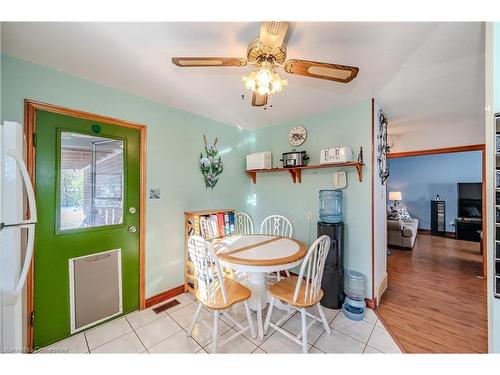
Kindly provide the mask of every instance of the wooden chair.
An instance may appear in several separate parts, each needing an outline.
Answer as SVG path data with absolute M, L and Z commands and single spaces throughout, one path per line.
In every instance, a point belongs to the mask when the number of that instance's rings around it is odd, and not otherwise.
M 261 234 L 265 234 L 277 236 L 281 236 L 285 237 L 292 238 L 293 230 L 292 224 L 286 217 L 279 215 L 271 215 L 266 217 L 261 224 L 261 228 L 260 230 Z M 276 280 L 279 281 L 281 280 L 281 276 L 278 271 L 276 274 Z M 285 270 L 287 277 L 291 276 L 290 275 L 289 271 Z
M 323 295 L 321 288 L 321 284 L 324 267 L 330 244 L 330 238 L 324 234 L 316 240 L 308 251 L 301 266 L 299 276 L 294 276 L 288 277 L 276 283 L 269 288 L 269 292 L 271 299 L 264 327 L 264 332 L 266 335 L 269 325 L 298 344 L 302 346 L 303 353 L 307 353 L 308 349 L 307 334 L 307 330 L 314 321 L 322 322 L 327 333 L 331 335 L 331 331 L 321 306 L 319 303 Z M 296 311 L 300 311 L 301 315 L 302 327 L 301 332 L 296 336 L 294 336 L 280 326 Z M 275 323 L 270 322 L 276 298 L 286 304 L 291 308 L 291 312 L 286 316 Z M 320 316 L 318 317 L 309 312 L 305 309 L 316 305 Z M 314 319 L 309 326 L 305 323 L 307 315 Z
M 250 216 L 247 214 L 243 212 L 237 212 L 235 215 L 235 224 L 236 233 L 239 234 L 254 234 L 254 229 L 253 222 Z
M 236 212 L 235 215 L 235 234 L 241 234 L 243 235 L 254 234 L 254 229 L 253 222 L 251 218 L 247 213 L 243 212 Z M 244 283 L 248 280 L 248 276 L 245 272 L 237 270 L 231 270 L 231 278 Z
M 198 306 L 188 331 L 188 336 L 191 336 L 202 306 L 204 306 L 213 312 L 213 326 L 212 333 L 213 335 L 212 352 L 216 354 L 218 346 L 223 345 L 250 329 L 252 337 L 256 338 L 255 331 L 251 317 L 248 301 L 251 295 L 251 291 L 246 287 L 234 280 L 224 277 L 218 260 L 213 252 L 211 245 L 200 236 L 194 235 L 188 239 L 188 249 L 190 258 L 194 265 L 195 279 L 197 288 L 196 295 Z M 218 321 L 221 314 L 228 318 L 240 330 L 232 335 L 219 345 L 218 340 Z M 231 316 L 228 311 L 233 305 L 240 302 L 244 303 L 245 308 L 248 321 L 248 326 L 244 327 Z
M 271 215 L 266 217 L 261 224 L 261 228 L 260 230 L 261 234 L 265 234 L 277 236 L 281 236 L 285 237 L 292 238 L 293 230 L 291 222 L 285 217 L 280 215 Z

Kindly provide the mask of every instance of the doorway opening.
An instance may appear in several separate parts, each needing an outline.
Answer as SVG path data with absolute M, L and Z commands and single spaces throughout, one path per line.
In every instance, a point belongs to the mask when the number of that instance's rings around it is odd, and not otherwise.
M 379 304 L 379 312 L 407 352 L 422 353 L 448 353 L 487 352 L 486 258 L 485 165 L 485 145 L 471 146 L 391 154 L 389 162 L 390 176 L 387 187 L 388 195 L 388 256 L 387 260 L 388 278 L 388 287 Z

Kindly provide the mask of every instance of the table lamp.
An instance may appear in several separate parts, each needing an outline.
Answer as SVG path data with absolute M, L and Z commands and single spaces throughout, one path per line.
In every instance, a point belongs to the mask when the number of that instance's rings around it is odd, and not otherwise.
M 390 192 L 389 193 L 389 200 L 394 202 L 393 203 L 392 208 L 395 209 L 396 209 L 399 204 L 399 200 L 400 202 L 402 199 L 402 195 L 400 191 L 392 191 Z

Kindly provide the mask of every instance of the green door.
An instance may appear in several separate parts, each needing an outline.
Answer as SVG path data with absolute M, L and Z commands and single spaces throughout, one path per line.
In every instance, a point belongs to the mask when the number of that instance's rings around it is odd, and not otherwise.
M 36 138 L 36 168 L 35 183 L 38 217 L 35 240 L 34 275 L 34 347 L 43 347 L 112 318 L 139 309 L 139 229 L 140 207 L 140 133 L 138 129 L 118 126 L 39 110 L 36 114 L 37 123 Z

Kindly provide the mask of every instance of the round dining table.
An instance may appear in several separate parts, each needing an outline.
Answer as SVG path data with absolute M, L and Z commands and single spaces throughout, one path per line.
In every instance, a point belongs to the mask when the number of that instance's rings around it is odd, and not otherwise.
M 297 240 L 285 237 L 259 234 L 252 235 L 234 235 L 226 237 L 215 245 L 215 254 L 223 266 L 239 271 L 243 271 L 248 277 L 249 286 L 252 292 L 249 304 L 251 309 L 257 312 L 257 319 L 259 338 L 263 340 L 263 334 L 262 311 L 266 306 L 268 301 L 268 294 L 266 280 L 267 274 L 290 269 L 300 264 L 307 252 L 306 245 Z

